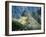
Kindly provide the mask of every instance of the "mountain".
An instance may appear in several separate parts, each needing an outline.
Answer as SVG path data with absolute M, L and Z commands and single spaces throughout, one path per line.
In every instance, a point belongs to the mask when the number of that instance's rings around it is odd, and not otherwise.
M 41 29 L 41 24 L 38 23 L 32 16 L 31 14 L 28 15 L 27 16 L 21 16 L 21 18 L 20 19 L 16 19 L 16 18 L 13 19 L 14 22 L 15 22 L 15 25 L 16 25 L 21 27 L 19 27 L 20 29 L 21 30 L 22 27 L 22 30 L 36 30 L 37 29 L 38 30 L 38 29 Z M 16 21 L 19 22 L 16 24 Z M 18 23 L 20 23 L 18 24 Z M 16 26 L 15 26 L 16 27 Z

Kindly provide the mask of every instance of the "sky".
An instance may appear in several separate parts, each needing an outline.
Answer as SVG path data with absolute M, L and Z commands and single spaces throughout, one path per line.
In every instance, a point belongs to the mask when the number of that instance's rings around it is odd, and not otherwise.
M 12 17 L 16 17 L 17 18 L 21 17 L 21 15 L 22 15 L 24 11 L 28 14 L 29 12 L 31 15 L 31 12 L 34 13 L 32 12 L 36 13 L 37 13 L 37 12 L 40 8 L 41 7 L 36 7 L 24 6 L 12 6 Z

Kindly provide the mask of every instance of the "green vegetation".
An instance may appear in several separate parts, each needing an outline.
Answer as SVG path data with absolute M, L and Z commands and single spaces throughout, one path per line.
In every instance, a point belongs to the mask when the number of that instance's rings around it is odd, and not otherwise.
M 23 25 L 16 21 L 12 21 L 12 29 L 13 31 L 18 30 L 20 30 L 21 29 L 22 31 Z
M 41 29 L 39 25 L 37 27 L 35 25 L 34 26 L 33 25 L 32 26 L 30 24 L 29 25 L 22 25 L 22 24 L 16 21 L 12 21 L 12 31 L 22 31 L 22 30 L 38 30 Z M 36 27 L 36 28 L 35 27 Z

